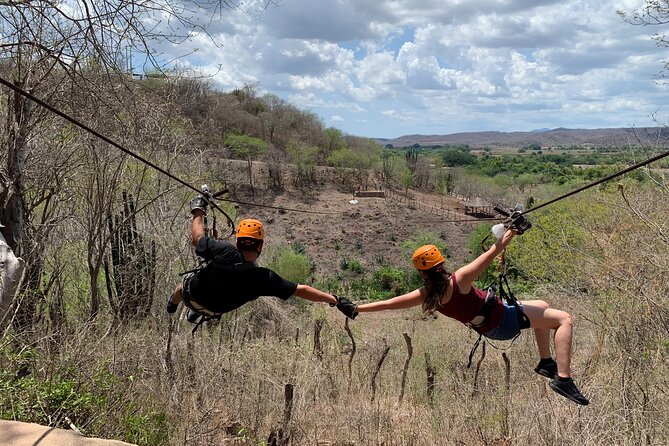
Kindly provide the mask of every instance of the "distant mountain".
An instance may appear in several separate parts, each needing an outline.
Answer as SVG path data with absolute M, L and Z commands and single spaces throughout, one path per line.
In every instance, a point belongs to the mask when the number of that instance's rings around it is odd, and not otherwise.
M 518 148 L 532 144 L 538 144 L 543 147 L 573 146 L 592 147 L 590 146 L 605 147 L 637 146 L 641 145 L 648 146 L 669 147 L 669 129 L 661 127 L 650 127 L 646 128 L 575 129 L 560 128 L 552 129 L 541 129 L 529 132 L 502 132 L 496 131 L 466 132 L 443 135 L 408 135 L 393 139 L 375 138 L 376 141 L 383 145 L 391 144 L 395 147 L 404 147 L 418 144 L 422 146 L 443 145 L 461 145 L 466 144 L 473 148 L 491 147 L 500 148 Z

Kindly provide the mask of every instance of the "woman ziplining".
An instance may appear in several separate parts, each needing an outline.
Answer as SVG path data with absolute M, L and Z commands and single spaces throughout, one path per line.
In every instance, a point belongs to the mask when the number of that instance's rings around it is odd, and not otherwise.
M 496 293 L 475 288 L 474 283 L 498 255 L 502 254 L 513 238 L 531 227 L 529 221 L 518 212 L 506 223 L 503 233 L 489 249 L 468 264 L 451 273 L 444 268 L 445 259 L 437 247 L 433 245 L 422 246 L 413 253 L 412 262 L 421 275 L 425 286 L 411 292 L 381 301 L 357 305 L 354 314 L 408 308 L 421 305 L 424 312 L 432 313 L 436 311 L 463 323 L 488 339 L 497 340 L 515 339 L 522 329 L 533 328 L 540 357 L 534 372 L 551 379 L 549 386 L 557 393 L 580 405 L 588 405 L 589 401 L 580 391 L 571 377 L 571 362 L 573 331 L 573 319 L 569 313 L 552 308 L 543 300 L 520 301 L 517 305 L 502 302 Z M 556 359 L 552 357 L 550 346 L 550 333 L 554 331 L 554 347 Z

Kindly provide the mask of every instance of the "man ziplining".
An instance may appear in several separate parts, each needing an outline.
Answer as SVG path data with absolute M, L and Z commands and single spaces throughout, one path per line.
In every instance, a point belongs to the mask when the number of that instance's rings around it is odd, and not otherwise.
M 284 279 L 270 269 L 257 266 L 256 262 L 262 251 L 265 234 L 265 229 L 260 221 L 252 219 L 245 219 L 240 222 L 236 231 L 236 245 L 207 236 L 204 219 L 208 203 L 204 197 L 198 196 L 191 201 L 192 222 L 191 229 L 191 241 L 197 255 L 207 262 L 203 266 L 185 274 L 183 278 L 167 301 L 167 313 L 174 313 L 182 301 L 191 311 L 188 319 L 193 323 L 202 315 L 201 321 L 210 318 L 216 318 L 262 296 L 274 296 L 285 301 L 293 295 L 309 301 L 327 303 L 331 306 L 336 306 L 341 312 L 349 317 L 353 316 L 354 305 L 347 299 L 324 292 L 308 285 L 294 283 Z

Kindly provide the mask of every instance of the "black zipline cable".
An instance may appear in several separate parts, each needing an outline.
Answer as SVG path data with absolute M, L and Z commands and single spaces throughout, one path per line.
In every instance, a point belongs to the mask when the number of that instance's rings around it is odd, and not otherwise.
M 523 215 L 541 208 L 558 201 L 585 190 L 622 175 L 638 168 L 646 165 L 668 156 L 669 156 L 669 151 L 668 151 L 648 159 L 648 160 L 635 164 L 627 168 L 603 178 L 592 183 L 567 193 L 532 208 L 522 213 Z
M 201 190 L 191 185 L 146 159 L 124 147 L 102 134 L 83 123 L 65 113 L 10 82 L 0 76 L 0 83 L 29 99 L 77 126 L 99 138 L 134 158 L 142 162 L 186 187 L 200 194 Z M 322 214 L 329 215 L 333 213 L 295 209 L 286 207 L 273 206 L 219 198 L 217 200 L 274 209 L 282 209 L 286 211 L 315 214 Z M 212 206 L 226 216 L 232 228 L 234 229 L 234 223 L 224 210 L 219 207 L 213 200 L 208 200 Z

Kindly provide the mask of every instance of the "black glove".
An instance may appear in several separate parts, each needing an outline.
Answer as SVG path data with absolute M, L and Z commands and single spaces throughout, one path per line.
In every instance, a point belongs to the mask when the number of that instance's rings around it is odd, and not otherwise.
M 523 234 L 526 231 L 532 227 L 531 222 L 523 215 L 519 212 L 514 212 L 510 217 L 507 227 L 515 232 L 519 235 Z
M 202 196 L 198 196 L 191 200 L 190 204 L 191 210 L 191 214 L 195 214 L 195 210 L 200 210 L 205 214 L 206 214 L 206 210 L 208 203 L 206 199 Z
M 356 312 L 357 305 L 352 302 L 348 299 L 344 297 L 339 297 L 335 295 L 334 296 L 337 301 L 336 305 L 337 309 L 350 319 L 354 319 L 358 314 L 357 310 Z M 331 306 L 336 306 L 334 305 L 331 304 Z

